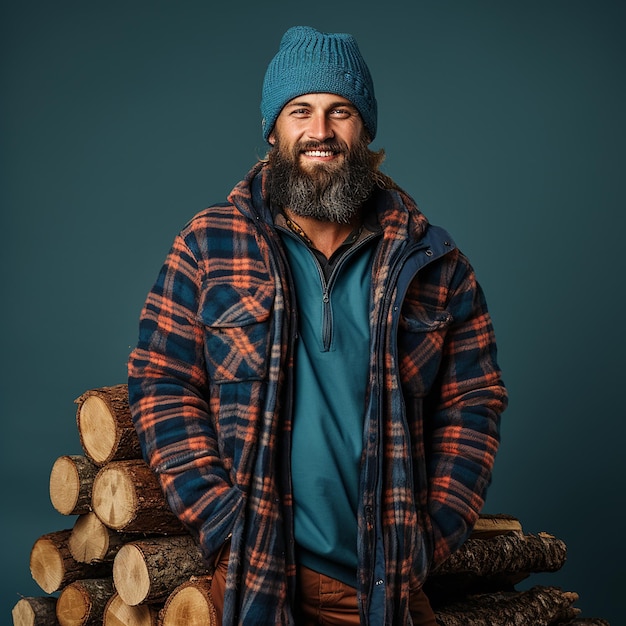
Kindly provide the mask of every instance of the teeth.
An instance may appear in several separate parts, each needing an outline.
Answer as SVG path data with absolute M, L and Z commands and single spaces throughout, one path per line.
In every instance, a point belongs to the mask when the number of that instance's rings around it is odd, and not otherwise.
M 331 151 L 326 151 L 315 150 L 311 151 L 307 151 L 304 153 L 308 156 L 317 157 L 328 157 L 332 156 L 333 152 Z

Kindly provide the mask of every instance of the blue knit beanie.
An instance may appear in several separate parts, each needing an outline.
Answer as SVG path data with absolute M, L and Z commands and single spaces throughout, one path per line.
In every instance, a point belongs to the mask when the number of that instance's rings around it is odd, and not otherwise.
M 287 102 L 300 95 L 311 93 L 333 93 L 346 98 L 358 109 L 370 138 L 374 139 L 377 127 L 377 107 L 371 75 L 352 35 L 323 33 L 306 26 L 297 26 L 289 29 L 282 38 L 278 52 L 268 66 L 263 85 L 261 107 L 264 140 L 267 141 L 280 112 Z

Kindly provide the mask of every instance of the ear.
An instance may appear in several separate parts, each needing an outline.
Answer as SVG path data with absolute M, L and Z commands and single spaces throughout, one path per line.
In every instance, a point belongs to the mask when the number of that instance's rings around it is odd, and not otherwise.
M 274 146 L 276 141 L 275 133 L 273 130 L 268 137 L 268 143 L 273 146 Z

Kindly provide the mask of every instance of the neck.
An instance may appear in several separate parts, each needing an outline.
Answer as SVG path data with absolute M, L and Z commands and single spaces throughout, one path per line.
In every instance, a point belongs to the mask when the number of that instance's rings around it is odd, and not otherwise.
M 360 221 L 360 215 L 356 216 L 351 222 L 346 224 L 340 223 L 323 221 L 310 217 L 294 215 L 289 209 L 285 209 L 285 215 L 295 226 L 294 230 L 300 229 L 305 237 L 309 240 L 310 244 L 318 250 L 328 258 L 337 250 Z

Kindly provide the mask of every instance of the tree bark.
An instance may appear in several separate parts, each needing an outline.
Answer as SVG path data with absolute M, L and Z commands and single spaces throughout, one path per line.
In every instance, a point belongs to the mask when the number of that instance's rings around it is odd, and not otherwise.
M 566 558 L 566 546 L 563 542 L 546 533 L 535 535 L 524 535 L 518 532 L 493 536 L 488 539 L 469 539 L 437 569 L 432 572 L 425 585 L 425 590 L 434 606 L 471 594 L 505 591 L 513 591 L 515 586 L 534 572 L 552 572 L 561 568 Z
M 181 624 L 188 626 L 218 626 L 217 616 L 211 595 L 211 578 L 207 576 L 195 578 L 178 586 L 169 596 L 161 613 L 161 621 L 160 626 L 177 626 Z
M 432 576 L 442 576 L 448 574 L 469 574 L 477 576 L 491 576 L 503 573 L 553 572 L 559 570 L 565 562 L 567 550 L 564 542 L 546 533 L 535 535 L 523 535 L 518 533 L 497 536 L 487 539 L 469 539 L 437 569 L 433 572 Z
M 76 561 L 71 555 L 68 545 L 71 530 L 62 530 L 43 535 L 35 542 L 30 555 L 30 566 L 31 574 L 36 583 L 47 593 L 53 593 L 73 582 L 80 579 L 105 577 L 111 575 L 112 567 L 110 563 L 87 564 Z
M 20 599 L 12 609 L 13 626 L 57 626 L 59 623 L 56 616 L 56 607 L 57 599 L 54 597 L 24 597 Z
M 54 464 L 50 475 L 49 486 L 50 499 L 54 508 L 63 515 L 78 515 L 88 513 L 91 509 L 91 495 L 93 482 L 99 468 L 83 455 L 65 455 L 57 459 Z
M 78 404 L 76 420 L 81 444 L 85 453 L 95 464 L 102 466 L 111 461 L 141 458 L 141 451 L 138 438 L 132 422 L 128 399 L 128 391 L 126 383 L 113 386 L 94 389 L 87 391 L 74 401 Z
M 149 605 L 131 606 L 127 604 L 120 598 L 119 594 L 115 593 L 110 599 L 105 609 L 102 622 L 103 626 L 157 626 L 159 618 L 159 613 L 160 605 Z M 179 626 L 187 626 L 185 622 L 181 622 Z
M 140 540 L 124 545 L 115 558 L 113 565 L 113 579 L 118 594 L 123 601 L 132 606 L 163 601 L 173 592 L 176 587 L 194 576 L 204 576 L 210 573 L 200 549 L 189 534 Z
M 536 586 L 527 591 L 506 593 L 482 594 L 468 597 L 461 601 L 436 609 L 437 622 L 441 626 L 492 626 L 496 625 L 519 626 L 548 626 L 560 621 L 573 619 L 581 612 L 572 606 L 578 598 L 577 594 L 563 591 L 557 588 Z
M 78 517 L 71 532 L 68 545 L 72 556 L 77 562 L 88 563 L 105 562 L 112 563 L 116 554 L 124 544 L 137 539 L 136 534 L 122 533 L 109 528 L 92 512 Z
M 60 626 L 93 626 L 101 624 L 105 607 L 114 592 L 112 577 L 103 579 L 85 579 L 76 581 L 65 587 L 59 596 L 56 609 L 57 616 Z
M 168 506 L 156 475 L 143 460 L 114 461 L 101 468 L 94 481 L 92 493 L 92 504 L 94 512 L 105 525 L 115 530 L 123 530 L 127 532 L 144 532 L 155 534 L 187 533 L 185 528 Z

